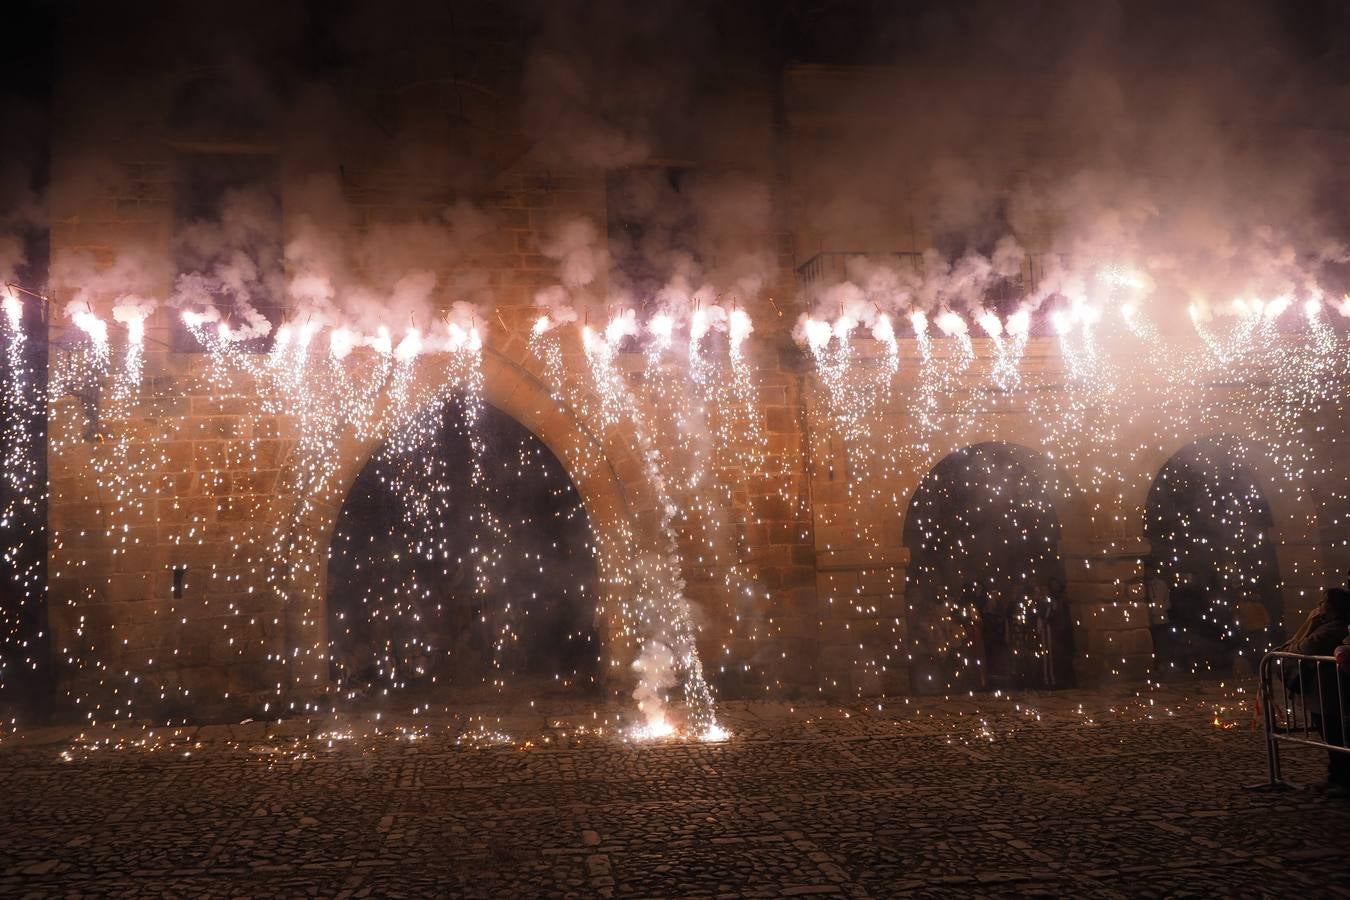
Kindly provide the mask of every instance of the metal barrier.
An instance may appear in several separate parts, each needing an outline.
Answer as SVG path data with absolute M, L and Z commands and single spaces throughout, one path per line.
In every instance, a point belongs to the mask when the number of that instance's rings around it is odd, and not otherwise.
M 1312 656 L 1272 650 L 1261 661 L 1259 698 L 1262 708 L 1268 760 L 1268 782 L 1256 786 L 1287 790 L 1295 786 L 1282 777 L 1280 747 L 1282 743 L 1306 745 L 1337 753 L 1350 754 L 1346 741 L 1348 679 L 1332 656 Z

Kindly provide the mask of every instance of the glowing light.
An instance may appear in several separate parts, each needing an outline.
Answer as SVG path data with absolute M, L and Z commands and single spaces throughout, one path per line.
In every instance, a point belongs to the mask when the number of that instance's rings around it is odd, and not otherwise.
M 886 345 L 890 351 L 894 352 L 898 350 L 897 340 L 892 321 L 889 315 L 882 313 L 877 318 L 872 328 L 872 336 L 878 341 Z
M 1266 303 L 1262 311 L 1262 315 L 1268 320 L 1274 320 L 1284 313 L 1292 304 L 1293 300 L 1287 295 L 1282 295 Z
M 662 715 L 658 715 L 649 719 L 643 724 L 632 729 L 631 734 L 634 740 L 644 742 L 662 740 L 670 738 L 676 734 L 676 727 Z
M 672 338 L 674 323 L 673 317 L 665 313 L 658 313 L 649 320 L 647 327 L 649 331 L 663 347 L 668 346 Z
M 1005 328 L 1008 334 L 1017 337 L 1026 337 L 1030 334 L 1031 318 L 1031 312 L 1023 306 L 1008 317 Z
M 411 362 L 422 351 L 422 338 L 417 329 L 410 327 L 394 351 L 395 358 L 400 362 Z
M 611 319 L 605 330 L 605 340 L 612 345 L 616 345 L 625 338 L 637 334 L 638 328 L 634 311 L 630 309 Z
M 753 331 L 753 325 L 749 315 L 742 309 L 733 309 L 730 314 L 728 320 L 728 336 L 732 353 L 740 355 L 742 344 Z
M 808 345 L 813 352 L 817 352 L 826 346 L 830 340 L 833 332 L 829 323 L 820 319 L 807 319 L 803 326 Z
M 706 334 L 709 328 L 709 324 L 707 312 L 701 307 L 694 310 L 690 318 L 690 345 L 697 345 Z
M 937 317 L 935 322 L 940 331 L 949 336 L 964 335 L 968 332 L 965 320 L 957 313 L 951 310 L 942 310 Z
M 72 311 L 72 321 L 99 347 L 106 347 L 108 342 L 108 327 L 106 322 L 88 310 L 78 309 Z
M 313 338 L 320 328 L 321 323 L 308 319 L 296 329 L 296 342 L 298 347 L 302 350 L 309 346 Z
M 377 328 L 376 334 L 370 341 L 371 347 L 378 353 L 384 356 L 388 356 L 392 354 L 393 348 L 391 332 L 387 326 L 382 325 Z
M 732 736 L 731 732 L 714 722 L 698 737 L 702 742 L 722 742 L 730 739 Z
M 346 358 L 359 343 L 360 339 L 359 334 L 344 326 L 332 329 L 329 336 L 330 354 L 334 359 L 339 360 Z M 282 340 L 282 333 L 283 329 L 279 329 L 276 336 L 276 342 L 285 344 Z
M 990 310 L 981 310 L 977 316 L 976 322 L 990 338 L 999 338 L 1003 333 L 1004 327 L 997 314 Z
M 2 302 L 4 313 L 11 329 L 17 329 L 20 325 L 22 321 L 22 304 L 18 296 L 11 291 L 5 295 Z
M 127 330 L 128 341 L 134 345 L 139 345 L 143 343 L 145 331 L 144 323 L 145 319 L 144 315 L 133 314 L 122 317 L 119 320 L 123 322 Z

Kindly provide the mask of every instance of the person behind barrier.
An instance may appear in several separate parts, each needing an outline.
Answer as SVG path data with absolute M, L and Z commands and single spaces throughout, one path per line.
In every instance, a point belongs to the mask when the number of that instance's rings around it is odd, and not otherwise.
M 1318 606 L 1311 611 L 1295 635 L 1276 649 L 1281 651 L 1308 655 L 1331 655 L 1345 640 L 1350 623 L 1350 589 L 1336 587 L 1329 589 Z
M 1328 744 L 1345 747 L 1344 721 L 1347 713 L 1346 693 L 1350 686 L 1346 679 L 1338 674 L 1334 665 L 1302 662 L 1295 668 L 1286 670 L 1286 683 L 1293 692 L 1301 693 L 1314 727 Z M 1344 646 L 1350 629 L 1350 589 L 1332 588 L 1326 592 L 1324 599 L 1309 615 L 1296 634 L 1278 649 L 1287 652 L 1312 656 L 1337 655 L 1338 661 L 1346 655 L 1337 649 Z M 1327 786 L 1340 793 L 1350 793 L 1350 754 L 1329 749 Z

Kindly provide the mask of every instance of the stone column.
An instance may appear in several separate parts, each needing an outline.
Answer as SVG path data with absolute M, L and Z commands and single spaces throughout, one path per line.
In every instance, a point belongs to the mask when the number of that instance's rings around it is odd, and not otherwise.
M 1148 609 L 1141 578 L 1148 545 L 1143 536 L 1143 510 L 1121 510 L 1093 495 L 1081 495 L 1068 504 L 1062 525 L 1060 552 L 1065 567 L 1067 592 L 1074 620 L 1074 668 L 1079 684 L 1088 686 L 1106 681 L 1143 679 L 1152 669 L 1154 648 L 1149 628 Z

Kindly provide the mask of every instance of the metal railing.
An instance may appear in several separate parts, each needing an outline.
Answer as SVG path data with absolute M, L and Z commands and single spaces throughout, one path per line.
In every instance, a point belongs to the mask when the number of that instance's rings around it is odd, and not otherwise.
M 1295 786 L 1282 775 L 1280 751 L 1281 744 L 1298 744 L 1350 755 L 1350 748 L 1347 744 L 1347 678 L 1332 656 L 1312 656 L 1272 650 L 1263 657 L 1260 668 L 1259 700 L 1262 710 L 1267 751 L 1268 781 L 1259 786 L 1286 790 Z

